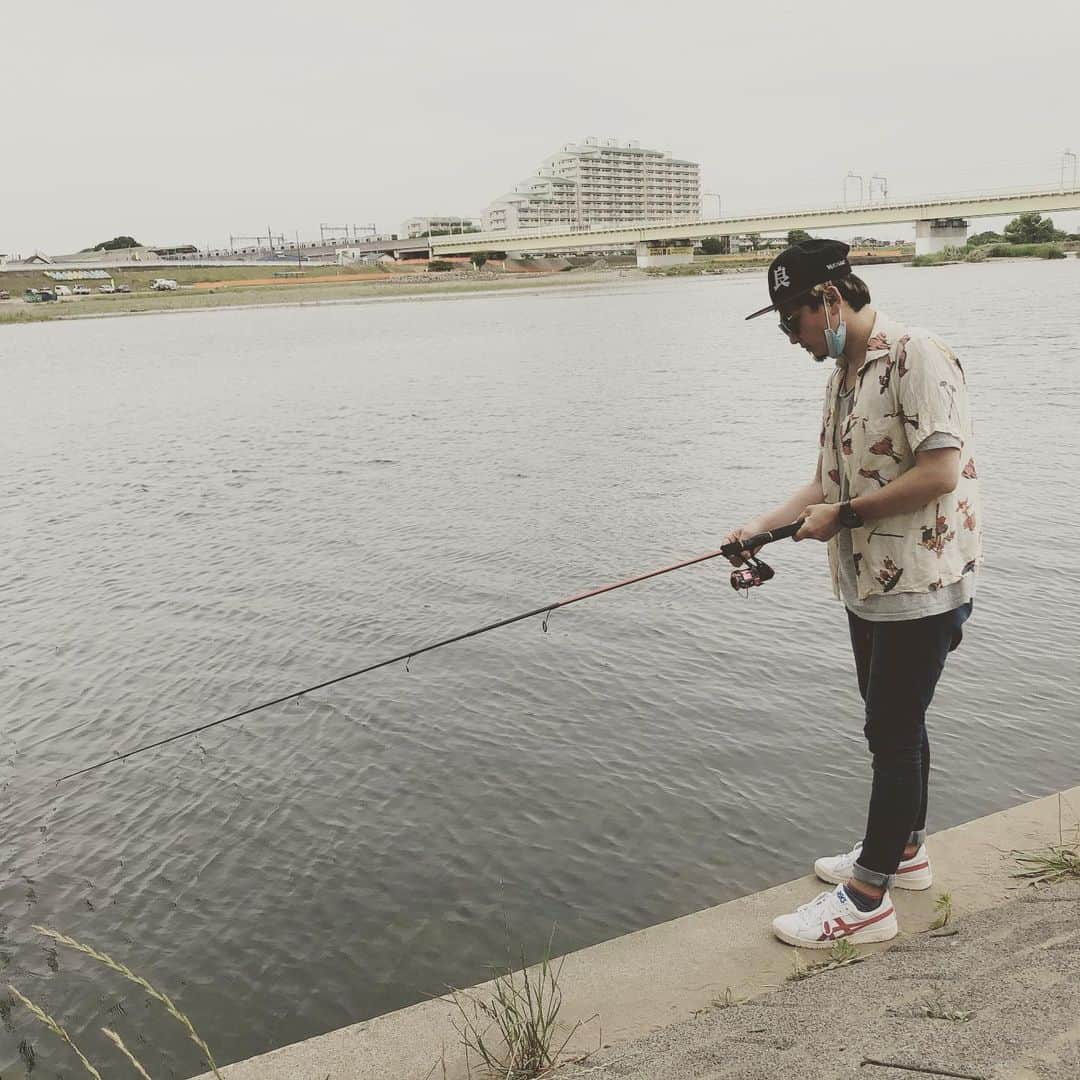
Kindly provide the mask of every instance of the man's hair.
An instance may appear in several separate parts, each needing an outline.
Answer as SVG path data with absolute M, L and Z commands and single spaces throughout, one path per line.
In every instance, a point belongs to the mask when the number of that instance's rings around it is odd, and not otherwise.
M 805 302 L 814 310 L 821 307 L 823 294 L 830 284 L 835 286 L 842 298 L 855 311 L 859 311 L 871 301 L 870 292 L 865 282 L 856 275 L 852 274 L 845 277 L 815 286 L 807 297 Z

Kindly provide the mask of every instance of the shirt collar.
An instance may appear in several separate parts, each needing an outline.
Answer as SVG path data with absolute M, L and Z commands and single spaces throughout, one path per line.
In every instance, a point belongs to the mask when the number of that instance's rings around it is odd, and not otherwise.
M 888 316 L 878 310 L 875 314 L 875 320 L 868 340 L 866 356 L 859 369 L 859 374 L 869 364 L 888 355 L 900 336 L 900 329 Z

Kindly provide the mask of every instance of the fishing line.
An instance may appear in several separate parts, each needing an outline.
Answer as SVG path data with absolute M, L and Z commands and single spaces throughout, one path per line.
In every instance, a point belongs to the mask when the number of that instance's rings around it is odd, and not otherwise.
M 734 541 L 713 552 L 578 594 L 570 598 L 543 605 L 533 609 L 409 651 L 319 683 L 301 690 L 288 693 L 229 715 L 144 745 L 57 778 L 57 784 L 105 766 L 166 745 L 262 710 L 393 664 L 404 662 L 407 668 L 413 657 L 543 614 L 542 630 L 547 633 L 548 616 L 554 611 L 596 596 L 719 557 L 727 557 L 753 551 L 768 543 L 793 536 L 803 523 L 799 521 L 771 531 L 763 532 L 741 541 Z M 760 573 L 750 576 L 739 570 L 732 574 L 732 584 L 737 590 L 759 585 L 773 575 L 771 569 L 764 567 L 769 571 L 767 578 Z M 765 567 L 759 560 L 752 559 L 754 566 Z

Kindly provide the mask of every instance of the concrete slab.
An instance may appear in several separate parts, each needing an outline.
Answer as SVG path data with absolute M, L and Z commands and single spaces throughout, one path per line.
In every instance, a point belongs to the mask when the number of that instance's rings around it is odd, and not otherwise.
M 601 1040 L 609 1048 L 597 1061 L 619 1056 L 619 1048 L 652 1033 L 663 1043 L 665 1029 L 700 1012 L 747 1015 L 745 1008 L 717 1010 L 714 1003 L 728 994 L 739 1002 L 785 986 L 797 952 L 773 939 L 769 926 L 774 916 L 812 898 L 823 886 L 809 876 L 567 955 L 561 974 L 563 1031 L 598 1014 L 600 1019 L 584 1024 L 569 1049 L 596 1050 Z M 432 1077 L 460 1080 L 467 1075 L 459 1038 L 453 1027 L 455 1011 L 451 1004 L 436 1000 L 400 1010 L 229 1066 L 221 1071 L 228 1080 L 369 1080 L 423 1080 Z M 967 917 L 1009 906 L 1018 889 L 1012 851 L 1037 849 L 1057 840 L 1061 822 L 1067 827 L 1080 821 L 1080 787 L 1022 805 L 935 834 L 929 841 L 936 886 L 924 893 L 897 892 L 894 897 L 902 930 L 895 942 L 869 949 L 917 947 L 934 916 L 934 899 L 944 889 L 952 893 L 955 910 Z M 730 1075 L 715 1071 L 722 1063 L 705 1056 L 686 1071 L 640 1073 L 651 1078 Z M 993 968 L 997 963 L 995 947 L 979 952 L 974 934 L 975 955 L 964 962 Z M 995 934 L 1006 939 L 1015 916 L 1006 912 Z M 876 963 L 842 970 L 870 980 Z M 893 1069 L 876 1071 L 873 1080 L 891 1080 L 904 1074 Z M 801 953 L 803 964 L 822 958 L 820 954 Z M 856 997 L 849 1021 L 861 1022 Z M 834 1073 L 795 1071 L 792 1075 L 830 1076 Z M 1040 964 L 1047 958 L 1028 952 L 1023 955 Z M 833 972 L 810 981 L 815 983 L 836 978 Z M 730 1073 L 772 1077 L 781 1073 Z M 1075 1027 L 1075 1012 L 1062 1029 Z M 1045 905 L 1069 910 L 1074 904 Z

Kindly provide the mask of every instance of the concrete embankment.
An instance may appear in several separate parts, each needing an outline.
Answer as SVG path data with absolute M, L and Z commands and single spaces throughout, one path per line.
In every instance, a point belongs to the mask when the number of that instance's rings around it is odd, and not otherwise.
M 567 1052 L 595 1051 L 583 1064 L 558 1071 L 567 1080 L 593 1075 L 631 1080 L 686 1080 L 690 1078 L 855 1077 L 900 1080 L 913 1072 L 1003 1080 L 1080 1076 L 1080 881 L 1034 889 L 1016 878 L 1015 852 L 1043 849 L 1080 821 L 1080 787 L 939 832 L 929 840 L 936 885 L 925 893 L 896 893 L 902 933 L 892 943 L 858 950 L 884 954 L 791 983 L 797 953 L 771 937 L 771 918 L 811 898 L 823 887 L 809 876 L 579 951 L 566 957 L 561 976 L 563 1029 L 599 1014 L 581 1028 Z M 422 1080 L 442 1076 L 455 1080 L 467 1076 L 450 1003 L 433 1000 L 229 1066 L 222 1074 L 229 1080 Z M 956 934 L 931 936 L 936 898 L 951 892 Z M 798 952 L 803 967 L 824 958 L 822 952 Z

